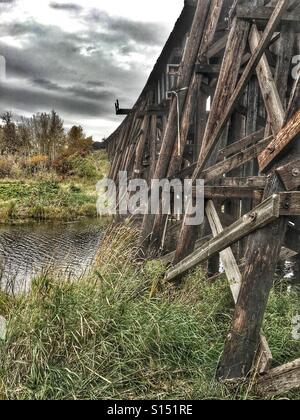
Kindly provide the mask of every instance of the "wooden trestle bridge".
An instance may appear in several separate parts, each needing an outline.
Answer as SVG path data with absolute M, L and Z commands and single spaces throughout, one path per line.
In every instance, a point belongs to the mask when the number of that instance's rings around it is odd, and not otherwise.
M 116 104 L 116 113 L 127 116 L 119 127 L 105 142 L 111 164 L 110 178 L 116 180 L 120 171 L 127 171 L 131 178 L 157 179 L 188 178 L 205 180 L 206 216 L 204 224 L 198 228 L 182 223 L 171 253 L 165 257 L 171 263 L 166 275 L 167 280 L 182 281 L 182 275 L 192 268 L 207 261 L 211 272 L 217 271 L 220 258 L 227 275 L 236 305 L 232 324 L 219 365 L 217 376 L 221 379 L 246 378 L 253 369 L 264 375 L 258 382 L 263 389 L 274 394 L 300 386 L 300 359 L 272 370 L 272 354 L 261 330 L 270 291 L 273 285 L 275 271 L 280 261 L 293 257 L 300 268 L 300 93 L 300 0 L 199 0 L 187 2 L 140 96 L 132 109 L 122 109 Z M 146 215 L 141 228 L 141 237 L 144 245 L 161 248 L 167 222 L 164 215 Z

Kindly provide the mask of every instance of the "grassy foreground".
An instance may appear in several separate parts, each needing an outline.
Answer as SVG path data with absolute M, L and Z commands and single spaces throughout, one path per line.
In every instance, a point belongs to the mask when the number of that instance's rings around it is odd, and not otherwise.
M 81 217 L 96 217 L 96 202 L 97 198 L 96 189 L 96 183 L 103 178 L 107 170 L 108 164 L 104 152 L 96 152 L 80 158 L 74 163 L 74 172 L 63 177 L 59 176 L 53 171 L 39 171 L 38 173 L 29 175 L 21 172 L 17 172 L 12 176 L 0 179 L 0 223 L 13 223 L 24 222 L 30 220 L 75 220 Z
M 35 280 L 29 295 L 12 298 L 2 294 L 0 301 L 0 314 L 9 321 L 5 342 L 0 340 L 0 399 L 200 399 L 253 399 L 258 397 L 250 387 L 229 388 L 216 382 L 214 376 L 218 361 L 230 323 L 233 307 L 225 277 L 210 285 L 200 269 L 189 276 L 181 290 L 176 290 L 169 285 L 161 284 L 155 296 L 150 299 L 149 294 L 152 283 L 165 269 L 158 263 L 140 263 L 134 266 L 131 261 L 135 259 L 135 233 L 125 226 L 108 233 L 99 251 L 94 274 L 75 283 L 44 277 Z M 299 343 L 293 340 L 291 334 L 291 320 L 299 308 L 298 296 L 279 290 L 280 285 L 272 292 L 266 317 L 265 333 L 273 352 L 276 363 L 281 364 L 299 357 Z M 288 395 L 292 399 L 299 399 L 300 392 Z

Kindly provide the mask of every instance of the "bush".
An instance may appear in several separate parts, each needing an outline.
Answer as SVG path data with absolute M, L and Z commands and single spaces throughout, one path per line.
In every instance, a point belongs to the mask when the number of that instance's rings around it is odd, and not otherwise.
M 71 170 L 72 175 L 82 178 L 95 179 L 97 176 L 97 171 L 95 167 L 91 162 L 84 158 L 80 157 L 75 157 L 75 158 L 71 160 L 72 172 Z
M 7 156 L 1 156 L 0 159 L 0 178 L 3 178 L 11 176 L 12 168 L 13 164 L 13 160 Z
M 42 170 L 47 168 L 48 166 L 49 168 L 49 158 L 45 155 L 37 154 L 39 155 L 34 155 L 28 158 L 24 161 L 25 169 L 29 171 L 31 173 L 37 172 L 38 170 Z

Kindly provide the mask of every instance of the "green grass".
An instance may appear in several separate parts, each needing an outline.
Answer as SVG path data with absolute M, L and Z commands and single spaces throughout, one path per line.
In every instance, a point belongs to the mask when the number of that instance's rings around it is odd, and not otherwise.
M 210 285 L 201 269 L 188 276 L 183 287 L 179 290 L 167 284 L 161 284 L 154 298 L 149 297 L 152 284 L 165 270 L 159 263 L 132 263 L 136 258 L 135 235 L 125 226 L 119 230 L 114 230 L 108 234 L 101 247 L 93 275 L 78 282 L 64 282 L 60 279 L 41 277 L 35 281 L 29 295 L 12 298 L 5 296 L 0 297 L 0 314 L 8 319 L 8 331 L 6 340 L 0 343 L 0 399 L 221 399 L 253 399 L 263 397 L 255 395 L 255 391 L 246 387 L 230 388 L 220 384 L 213 379 L 233 312 L 233 305 L 228 286 L 224 277 Z M 284 363 L 299 357 L 299 343 L 291 338 L 291 320 L 299 308 L 298 296 L 276 289 L 272 292 L 266 316 L 265 332 L 277 363 Z M 296 392 L 287 396 L 298 400 L 300 394 Z
M 78 158 L 73 175 L 64 178 L 60 178 L 56 175 L 42 172 L 30 177 L 25 177 L 22 179 L 0 179 L 0 223 L 14 223 L 22 221 L 35 220 L 73 220 L 83 217 L 97 217 L 96 202 L 97 198 L 96 187 L 97 181 L 103 178 L 108 169 L 108 165 L 104 152 L 98 152 L 83 158 Z

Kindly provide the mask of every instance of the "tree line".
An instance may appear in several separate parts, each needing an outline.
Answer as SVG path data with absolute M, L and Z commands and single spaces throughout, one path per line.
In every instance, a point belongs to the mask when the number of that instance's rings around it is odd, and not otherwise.
M 1 120 L 0 131 L 0 155 L 16 155 L 29 156 L 37 154 L 47 156 L 50 162 L 53 162 L 63 153 L 92 148 L 93 141 L 92 137 L 86 137 L 81 126 L 74 126 L 68 131 L 65 130 L 63 121 L 56 111 L 53 110 L 49 113 L 38 113 L 29 118 L 22 117 L 19 121 L 15 121 L 11 112 L 5 112 L 0 116 Z

